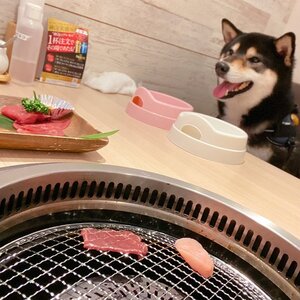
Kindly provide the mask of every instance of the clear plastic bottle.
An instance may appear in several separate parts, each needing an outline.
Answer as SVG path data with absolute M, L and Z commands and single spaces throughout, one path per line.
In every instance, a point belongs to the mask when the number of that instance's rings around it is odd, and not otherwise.
M 25 7 L 24 14 L 19 23 L 17 23 L 16 33 L 17 37 L 15 41 L 13 46 L 9 72 L 12 79 L 14 81 L 21 84 L 32 84 L 35 78 L 36 72 L 40 51 L 43 34 L 43 27 L 42 23 L 43 15 L 43 10 L 41 6 L 30 3 L 26 3 Z
M 21 18 L 24 16 L 25 12 L 25 7 L 27 3 L 31 3 L 39 6 L 43 9 L 44 8 L 44 4 L 45 0 L 19 0 L 18 12 L 17 17 L 17 23 L 19 23 L 21 22 Z

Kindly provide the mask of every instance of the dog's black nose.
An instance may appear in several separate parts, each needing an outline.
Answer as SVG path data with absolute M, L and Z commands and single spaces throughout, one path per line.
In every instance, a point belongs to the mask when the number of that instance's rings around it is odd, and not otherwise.
M 225 62 L 218 62 L 215 66 L 215 70 L 217 75 L 220 76 L 225 75 L 229 70 L 229 65 Z

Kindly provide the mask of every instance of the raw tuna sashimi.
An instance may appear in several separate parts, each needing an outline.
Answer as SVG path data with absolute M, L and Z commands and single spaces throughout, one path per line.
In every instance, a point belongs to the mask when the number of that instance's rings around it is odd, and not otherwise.
M 90 228 L 86 228 L 81 230 L 81 234 L 84 240 L 84 248 L 91 250 L 95 250 L 116 252 L 124 254 L 135 254 L 141 257 L 145 256 L 148 252 L 148 248 L 147 244 L 143 243 L 140 237 L 134 233 L 130 231 L 124 230 L 100 229 Z
M 1 114 L 19 123 L 20 124 L 32 124 L 46 121 L 51 119 L 51 116 L 49 115 L 33 112 L 27 112 L 23 106 L 18 104 L 14 105 L 3 106 L 1 109 Z
M 199 242 L 194 239 L 190 238 L 180 238 L 175 243 L 175 247 L 180 254 L 190 267 L 201 275 L 206 278 L 212 276 L 214 267 L 213 260 L 206 250 L 202 246 Z
M 63 130 L 69 126 L 71 121 L 71 118 L 67 119 L 61 120 L 54 120 L 41 123 L 31 124 L 20 124 L 16 122 L 13 123 L 14 128 L 20 133 L 28 133 L 32 134 L 33 133 L 37 134 L 52 135 L 62 136 L 64 135 L 64 131 Z

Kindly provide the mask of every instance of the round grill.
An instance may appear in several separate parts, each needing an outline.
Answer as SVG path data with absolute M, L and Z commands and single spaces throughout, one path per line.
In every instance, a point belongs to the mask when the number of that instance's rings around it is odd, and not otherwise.
M 185 263 L 174 247 L 175 238 L 166 234 L 155 231 L 132 226 L 108 223 L 81 223 L 79 224 L 63 225 L 45 229 L 28 235 L 2 247 L 0 261 L 0 299 L 7 299 L 131 299 L 221 299 L 271 299 L 252 282 L 231 266 L 214 256 L 215 269 L 213 278 L 206 279 L 195 272 Z M 83 240 L 80 234 L 80 230 L 85 227 L 124 229 L 130 230 L 138 234 L 148 245 L 149 252 L 143 259 L 139 259 L 134 255 L 125 255 L 117 253 L 96 251 L 83 249 Z

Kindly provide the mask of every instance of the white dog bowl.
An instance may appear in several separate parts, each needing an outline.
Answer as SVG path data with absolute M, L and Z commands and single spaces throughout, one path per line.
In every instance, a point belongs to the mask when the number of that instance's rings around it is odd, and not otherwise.
M 222 120 L 203 114 L 192 112 L 181 112 L 168 134 L 169 140 L 186 151 L 206 159 L 228 164 L 240 164 L 244 162 L 244 158 L 246 151 L 247 140 L 248 136 L 243 130 Z

